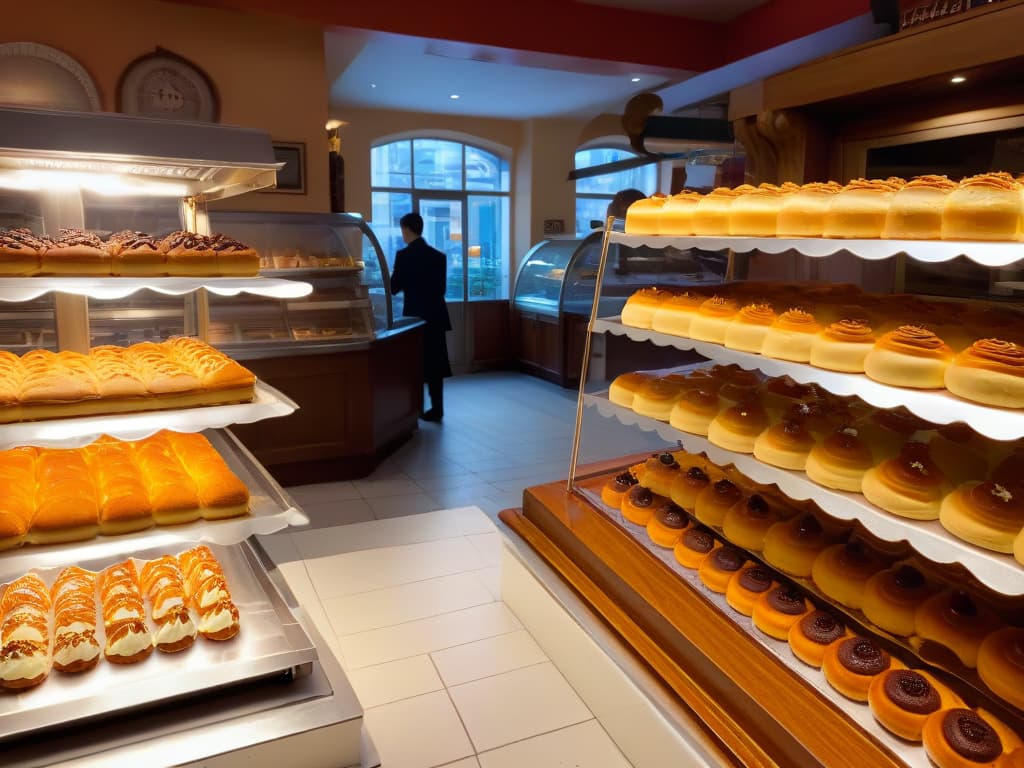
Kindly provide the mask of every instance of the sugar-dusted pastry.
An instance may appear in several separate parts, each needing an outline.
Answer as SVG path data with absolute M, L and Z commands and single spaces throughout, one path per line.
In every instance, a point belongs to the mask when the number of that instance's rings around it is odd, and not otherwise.
M 784 418 L 759 434 L 755 440 L 753 453 L 756 458 L 768 464 L 786 469 L 803 470 L 810 452 L 817 442 L 803 419 L 795 418 Z
M 632 203 L 626 211 L 625 224 L 625 232 L 629 234 L 652 235 L 661 234 L 659 223 L 661 211 L 667 199 L 664 195 L 654 195 L 654 196 L 638 200 Z
M 977 665 L 978 673 L 984 683 L 1001 699 L 1019 710 L 1024 709 L 1024 629 L 1017 627 L 1005 627 L 988 634 L 978 650 Z
M 852 238 L 875 239 L 880 237 L 884 228 L 888 211 L 895 194 L 906 183 L 901 179 L 892 178 L 884 180 L 855 179 L 847 184 L 832 200 L 824 222 L 823 236 L 833 238 Z
M 656 504 L 661 502 L 650 489 L 637 485 L 629 489 L 622 501 L 620 509 L 625 519 L 637 525 L 644 526 L 649 522 Z
M 47 544 L 83 540 L 94 537 L 99 529 L 99 503 L 95 482 L 80 451 L 66 449 L 41 449 L 36 460 L 36 509 L 28 533 L 30 543 Z
M 721 546 L 709 529 L 699 525 L 691 525 L 684 533 L 679 543 L 674 547 L 673 552 L 676 561 L 686 568 L 693 570 L 697 570 L 705 556 L 717 546 Z
M 73 566 L 62 570 L 55 580 L 50 592 L 53 605 L 54 625 L 53 666 L 59 671 L 67 673 L 83 672 L 93 668 L 98 662 L 102 649 L 97 635 L 96 575 L 92 572 Z
M 822 669 L 826 679 L 838 692 L 855 701 L 867 702 L 870 685 L 876 677 L 891 669 L 903 669 L 904 665 L 879 646 L 875 640 L 861 637 L 849 637 L 835 642 L 826 648 L 822 662 Z
M 625 325 L 642 329 L 651 329 L 655 312 L 661 304 L 674 294 L 669 291 L 653 287 L 641 289 L 635 292 L 627 299 L 621 314 L 621 322 Z
M 915 615 L 915 632 L 920 639 L 936 642 L 952 651 L 967 668 L 976 669 L 980 646 L 986 636 L 1002 626 L 1000 620 L 988 609 L 981 605 L 966 592 L 956 589 L 948 589 L 929 598 L 920 605 Z
M 776 586 L 771 570 L 761 565 L 756 564 L 746 566 L 731 576 L 726 588 L 726 602 L 736 611 L 746 616 L 751 616 L 755 604 L 760 595 Z
M 675 236 L 685 236 L 694 234 L 693 218 L 698 204 L 702 197 L 700 193 L 684 190 L 665 199 L 658 216 L 657 231 L 660 235 Z
M 149 496 L 153 518 L 158 525 L 173 525 L 195 521 L 201 517 L 199 494 L 194 481 L 180 461 L 164 435 L 157 435 L 149 439 L 132 444 L 133 458 L 141 473 Z
M 627 470 L 610 479 L 602 486 L 601 493 L 602 502 L 615 509 L 619 509 L 626 494 L 630 489 L 637 484 L 637 479 L 633 473 Z
M 165 255 L 167 273 L 173 276 L 207 276 L 217 274 L 216 258 L 208 237 L 194 233 L 183 231 L 175 231 L 164 237 L 160 244 L 160 251 Z
M 726 593 L 729 580 L 742 568 L 746 561 L 744 553 L 735 547 L 729 545 L 725 545 L 714 549 L 705 556 L 698 566 L 698 574 L 702 583 L 712 591 L 721 594 Z
M 941 233 L 942 239 L 963 240 L 1010 241 L 1019 239 L 1022 209 L 1021 186 L 1013 177 L 1006 173 L 987 173 L 963 179 L 957 189 L 950 192 L 945 201 Z
M 758 551 L 763 550 L 765 537 L 769 529 L 778 521 L 778 517 L 762 496 L 755 494 L 746 499 L 741 499 L 728 510 L 722 522 L 722 530 L 727 540 L 734 544 L 747 550 Z
M 1006 486 L 990 481 L 972 481 L 963 484 L 945 496 L 941 503 L 939 519 L 944 528 L 965 541 L 993 551 L 1008 553 L 1013 551 L 1014 540 L 1024 527 L 1024 487 L 1017 485 Z
M 747 184 L 737 188 L 719 187 L 700 199 L 694 210 L 692 222 L 694 234 L 702 236 L 729 236 L 729 213 L 732 205 L 737 197 L 755 189 Z
M 734 201 L 729 211 L 729 234 L 735 236 L 774 237 L 777 233 L 779 216 L 785 197 L 799 189 L 797 185 L 787 182 L 782 188 L 773 184 L 762 183 L 757 189 L 739 197 Z
M 716 295 L 703 302 L 698 310 L 691 320 L 688 335 L 692 339 L 720 344 L 724 342 L 726 331 L 739 310 L 738 304 L 734 299 Z
M 1004 754 L 1020 743 L 1004 725 L 999 731 L 989 718 L 982 717 L 981 713 L 964 707 L 959 708 L 941 709 L 929 715 L 922 728 L 922 739 L 926 753 L 937 768 L 996 768 Z M 1010 743 L 1004 743 L 1003 734 L 1012 736 Z
M 670 487 L 670 499 L 688 513 L 694 512 L 697 497 L 711 482 L 707 473 L 701 466 L 692 466 L 685 469 L 675 476 Z
M 755 627 L 769 636 L 779 640 L 787 640 L 791 627 L 802 619 L 812 609 L 800 589 L 791 585 L 780 585 L 761 594 L 753 606 L 752 619 Z
M 115 276 L 162 276 L 167 274 L 166 258 L 160 247 L 160 241 L 152 236 L 142 232 L 126 230 L 111 235 L 105 245 L 111 259 L 111 273 Z
M 821 237 L 824 231 L 825 219 L 833 198 L 843 188 L 840 184 L 831 181 L 825 183 L 815 182 L 804 184 L 798 191 L 784 197 L 777 220 L 777 237 Z
M 873 331 L 865 320 L 857 319 L 845 319 L 831 324 L 815 337 L 812 342 L 809 361 L 811 365 L 825 369 L 844 372 L 860 373 L 864 372 L 864 360 L 876 341 Z
M 1024 408 L 1024 347 L 1012 342 L 996 339 L 987 338 L 976 341 L 952 360 L 944 371 L 944 385 L 950 392 L 966 399 L 990 405 L 1014 408 Z
M 215 255 L 215 263 L 216 273 L 223 276 L 253 276 L 259 273 L 259 255 L 254 249 L 223 233 L 215 233 L 209 239 L 209 245 Z
M 924 601 L 934 593 L 934 589 L 929 585 L 920 570 L 908 564 L 903 564 L 876 573 L 866 580 L 863 591 L 861 609 L 869 620 L 877 627 L 900 637 L 911 637 L 915 632 L 916 611 Z
M 723 343 L 727 348 L 756 353 L 760 353 L 769 328 L 776 320 L 776 314 L 771 304 L 764 302 L 746 304 L 740 309 L 726 329 Z
M 817 557 L 812 567 L 812 579 L 823 594 L 847 607 L 857 609 L 862 608 L 866 581 L 875 573 L 883 569 L 883 564 L 864 544 L 856 540 L 852 540 L 846 543 L 837 544 L 827 548 Z
M 812 344 L 822 328 L 812 314 L 798 308 L 791 308 L 780 315 L 769 328 L 765 335 L 760 354 L 768 357 L 798 362 L 809 362 Z
M 618 376 L 611 382 L 609 390 L 609 400 L 613 403 L 624 407 L 631 408 L 635 394 L 646 383 L 656 378 L 655 374 L 640 372 L 628 372 Z
M 926 443 L 910 442 L 903 447 L 898 456 L 887 459 L 877 466 L 865 472 L 862 482 L 862 492 L 867 500 L 892 514 L 916 520 L 934 520 L 939 518 L 943 498 L 951 489 L 946 477 L 931 458 Z
M 104 625 L 105 642 L 104 655 L 108 661 L 118 664 L 131 664 L 141 661 L 150 655 L 153 649 L 153 642 L 146 622 L 147 616 L 137 570 L 133 561 L 129 559 L 106 569 L 99 574 L 98 582 Z
M 814 561 L 829 542 L 823 527 L 814 515 L 807 514 L 785 521 L 775 522 L 764 536 L 762 555 L 767 562 L 788 575 L 806 578 L 811 576 Z
M 869 377 L 884 384 L 925 389 L 943 389 L 945 372 L 953 357 L 953 350 L 933 332 L 919 325 L 904 325 L 883 335 L 864 358 L 864 370 Z
M 671 296 L 659 304 L 654 311 L 651 321 L 651 327 L 654 331 L 680 337 L 688 337 L 691 323 L 699 308 L 706 300 L 705 296 L 692 293 L 688 291 Z
M 949 194 L 958 188 L 958 184 L 943 175 L 926 175 L 915 177 L 896 192 L 889 207 L 881 237 L 892 239 L 937 240 L 941 237 L 944 208 Z
M 82 452 L 95 484 L 99 506 L 99 531 L 105 535 L 114 535 L 143 530 L 156 524 L 152 515 L 150 498 L 130 444 L 116 441 L 103 441 L 86 447 Z
M 0 233 L 0 276 L 29 276 L 37 274 L 40 270 L 41 253 L 48 247 L 44 241 L 34 235 L 28 229 L 2 229 Z
M 53 275 L 66 275 L 87 276 L 111 274 L 111 261 L 102 241 L 96 234 L 77 229 L 68 229 L 62 228 L 57 239 L 50 242 L 40 255 L 40 274 Z
M 177 457 L 191 478 L 196 487 L 202 517 L 207 520 L 223 519 L 243 515 L 248 512 L 249 492 L 246 486 L 228 466 L 219 453 L 202 434 L 164 432 L 165 437 Z
M 221 565 L 207 546 L 200 546 L 179 555 L 178 561 L 185 578 L 186 593 L 189 605 L 199 614 L 198 631 L 206 640 L 225 641 L 236 636 L 240 630 L 239 611 L 233 602 Z
M 769 426 L 769 417 L 758 401 L 751 399 L 743 403 L 735 405 L 720 412 L 709 424 L 707 437 L 711 442 L 723 448 L 741 453 L 752 453 L 758 436 Z
M 813 610 L 791 626 L 787 638 L 791 649 L 795 656 L 806 664 L 819 668 L 821 667 L 826 649 L 841 638 L 849 637 L 850 633 L 841 620 L 831 613 L 820 610 Z
M 949 688 L 924 670 L 889 669 L 873 679 L 868 689 L 868 702 L 875 719 L 886 729 L 904 739 L 917 742 L 921 741 L 924 724 L 930 715 L 937 711 L 965 706 L 963 701 Z
M 659 546 L 671 549 L 677 545 L 689 524 L 689 519 L 684 510 L 673 502 L 667 501 L 655 509 L 646 527 L 648 535 L 652 542 Z
M 682 376 L 671 374 L 651 379 L 639 387 L 634 395 L 632 403 L 632 410 L 639 415 L 656 419 L 660 421 L 668 421 L 674 404 L 681 398 L 686 391 L 686 386 Z
M 714 526 L 721 526 L 729 509 L 741 500 L 743 495 L 739 488 L 733 483 L 725 478 L 709 485 L 696 496 L 693 513 L 698 520 L 707 525 Z

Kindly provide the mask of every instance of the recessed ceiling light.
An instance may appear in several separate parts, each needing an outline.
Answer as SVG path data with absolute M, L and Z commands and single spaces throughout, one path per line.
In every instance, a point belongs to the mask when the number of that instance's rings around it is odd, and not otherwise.
M 640 82 L 641 78 L 639 77 L 632 77 L 631 80 L 631 82 L 636 83 Z
M 958 75 L 951 78 L 950 81 L 953 84 L 960 84 L 966 82 L 966 77 Z
M 370 86 L 370 87 L 374 89 L 378 86 L 374 83 L 371 83 Z
M 450 95 L 450 99 L 454 100 L 458 100 L 460 97 L 460 95 L 458 94 L 454 94 L 454 93 Z

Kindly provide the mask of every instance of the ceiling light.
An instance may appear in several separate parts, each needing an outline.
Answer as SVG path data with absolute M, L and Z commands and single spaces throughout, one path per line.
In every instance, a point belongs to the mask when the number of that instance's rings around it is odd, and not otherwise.
M 632 77 L 631 80 L 631 82 L 636 83 L 640 82 L 641 78 L 639 77 Z
M 374 83 L 371 83 L 370 86 L 373 90 L 374 89 L 378 86 Z
M 951 78 L 950 81 L 953 84 L 960 84 L 966 82 L 966 77 L 958 75 Z
M 184 197 L 189 194 L 189 186 L 180 182 L 140 178 L 129 175 L 110 173 L 94 173 L 53 170 L 11 170 L 0 175 L 0 188 L 24 191 L 70 191 L 87 190 L 101 195 L 112 196 L 144 195 L 151 196 Z
M 325 126 L 326 130 L 330 131 L 335 130 L 339 128 L 344 124 L 343 121 L 336 119 L 328 120 Z
M 457 100 L 461 97 L 460 96 L 459 94 L 454 94 L 454 93 L 450 95 L 450 99 L 453 100 Z

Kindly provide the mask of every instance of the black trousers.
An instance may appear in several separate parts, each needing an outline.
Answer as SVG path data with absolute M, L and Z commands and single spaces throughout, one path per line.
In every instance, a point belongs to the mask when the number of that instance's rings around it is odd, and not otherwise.
M 452 374 L 448 358 L 445 330 L 443 326 L 436 326 L 428 324 L 424 333 L 424 380 L 426 384 L 431 402 L 431 408 L 440 415 L 444 412 L 443 399 L 443 379 Z

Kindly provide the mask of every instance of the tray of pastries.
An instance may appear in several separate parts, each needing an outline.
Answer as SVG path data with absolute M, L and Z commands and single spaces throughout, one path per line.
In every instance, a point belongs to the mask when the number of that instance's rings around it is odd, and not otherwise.
M 0 561 L 0 724 L 0 740 L 14 739 L 48 728 L 188 696 L 266 676 L 305 674 L 316 657 L 315 647 L 292 614 L 251 548 L 244 544 L 228 547 L 181 543 L 173 549 L 159 546 L 136 551 L 130 556 L 89 557 L 25 571 Z

